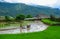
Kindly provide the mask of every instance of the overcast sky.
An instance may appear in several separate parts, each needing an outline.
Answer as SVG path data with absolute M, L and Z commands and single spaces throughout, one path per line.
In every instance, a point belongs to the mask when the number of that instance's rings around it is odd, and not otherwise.
M 39 5 L 48 6 L 52 7 L 57 6 L 59 7 L 60 3 L 60 0 L 4 0 L 4 1 L 12 3 L 21 3 L 30 4 L 34 4 Z

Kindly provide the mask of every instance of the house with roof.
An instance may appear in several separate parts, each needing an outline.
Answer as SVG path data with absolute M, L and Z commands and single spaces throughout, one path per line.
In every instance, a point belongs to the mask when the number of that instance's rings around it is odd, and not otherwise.
M 50 18 L 50 16 L 48 16 L 45 14 L 39 14 L 34 17 L 32 18 L 25 18 L 25 20 L 40 20 L 46 18 Z
M 47 18 L 49 18 L 51 17 L 45 14 L 39 14 L 35 16 L 38 18 L 41 19 Z

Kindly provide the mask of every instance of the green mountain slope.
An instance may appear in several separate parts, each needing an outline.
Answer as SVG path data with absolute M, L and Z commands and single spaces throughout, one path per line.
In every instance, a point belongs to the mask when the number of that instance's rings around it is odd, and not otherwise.
M 60 10 L 55 8 L 48 7 L 44 6 L 37 6 L 39 5 L 33 6 L 35 5 L 31 6 L 33 5 L 28 5 L 21 3 L 10 3 L 0 2 L 0 17 L 1 15 L 6 16 L 6 15 L 9 16 L 15 16 L 19 14 L 24 14 L 25 15 L 30 14 L 34 16 L 36 16 L 38 14 L 42 13 L 48 15 L 52 14 L 52 13 L 56 15 L 57 16 L 59 16 L 60 14 Z

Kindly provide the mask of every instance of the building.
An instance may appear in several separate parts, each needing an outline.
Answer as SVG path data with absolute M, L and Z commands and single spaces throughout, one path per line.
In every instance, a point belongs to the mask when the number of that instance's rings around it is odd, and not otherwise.
M 38 14 L 36 17 L 40 19 L 46 18 L 50 18 L 51 17 L 45 14 Z
M 40 20 L 45 18 L 49 18 L 51 17 L 44 14 L 39 14 L 34 17 L 32 18 L 25 18 L 25 20 Z

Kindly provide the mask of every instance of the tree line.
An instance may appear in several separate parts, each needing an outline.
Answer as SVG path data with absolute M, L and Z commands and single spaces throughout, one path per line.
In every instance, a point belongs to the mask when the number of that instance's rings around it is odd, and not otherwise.
M 15 20 L 10 19 L 10 17 L 9 16 L 5 16 L 5 20 L 6 22 L 13 21 L 19 21 L 17 22 L 24 20 L 26 18 L 32 18 L 32 15 L 28 15 L 26 16 L 22 14 L 18 15 L 13 19 Z
M 60 17 L 56 17 L 56 16 L 51 14 L 50 16 L 50 20 L 53 21 L 60 22 Z

